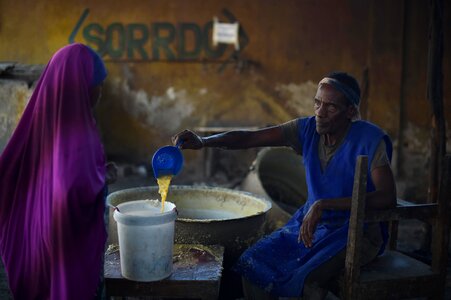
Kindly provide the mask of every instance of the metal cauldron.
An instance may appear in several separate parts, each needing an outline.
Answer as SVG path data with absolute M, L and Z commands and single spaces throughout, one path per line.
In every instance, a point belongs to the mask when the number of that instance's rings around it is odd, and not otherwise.
M 218 244 L 225 246 L 225 264 L 232 264 L 244 250 L 257 241 L 264 233 L 266 216 L 271 207 L 271 203 L 263 197 L 254 195 L 247 192 L 215 187 L 201 186 L 170 186 L 167 200 L 175 204 L 178 212 L 178 216 L 175 223 L 175 242 L 186 244 L 201 244 L 205 245 Z M 126 189 L 114 192 L 108 196 L 107 201 L 112 208 L 123 202 L 136 200 L 155 199 L 160 199 L 157 186 Z M 109 243 L 117 243 L 117 234 L 116 223 L 112 219 L 110 210 L 109 237 Z

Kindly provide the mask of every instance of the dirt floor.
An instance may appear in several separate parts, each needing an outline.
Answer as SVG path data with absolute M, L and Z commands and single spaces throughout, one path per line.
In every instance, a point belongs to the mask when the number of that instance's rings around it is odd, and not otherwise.
M 402 251 L 418 256 L 427 261 L 428 256 L 419 251 L 424 235 L 424 229 L 422 225 L 419 221 L 405 221 L 400 223 L 399 230 L 398 248 Z M 122 165 L 120 166 L 120 176 L 117 182 L 109 187 L 109 193 L 127 188 L 142 186 L 157 185 L 154 179 L 143 167 Z M 208 180 L 202 180 L 201 175 L 180 177 L 175 179 L 174 183 L 178 185 L 189 184 L 205 184 L 233 188 L 237 186 L 237 182 L 231 182 L 228 175 L 220 172 L 212 175 Z M 12 299 L 9 292 L 2 264 L 0 267 L 0 299 Z M 451 260 L 448 263 L 448 271 L 446 295 L 445 299 L 451 299 Z M 246 170 L 240 170 L 238 177 L 244 178 Z M 328 299 L 335 299 L 331 295 Z M 448 253 L 451 254 L 451 246 Z M 193 182 L 193 178 L 197 179 Z

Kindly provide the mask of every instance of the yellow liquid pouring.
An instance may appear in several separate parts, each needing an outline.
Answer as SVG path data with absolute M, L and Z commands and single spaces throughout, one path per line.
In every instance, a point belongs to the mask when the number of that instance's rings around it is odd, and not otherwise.
M 169 176 L 162 176 L 156 179 L 159 187 L 159 191 L 158 192 L 161 196 L 161 200 L 162 204 L 161 208 L 161 212 L 164 212 L 164 205 L 166 200 L 169 187 L 170 183 L 172 179 L 172 176 L 168 175 Z

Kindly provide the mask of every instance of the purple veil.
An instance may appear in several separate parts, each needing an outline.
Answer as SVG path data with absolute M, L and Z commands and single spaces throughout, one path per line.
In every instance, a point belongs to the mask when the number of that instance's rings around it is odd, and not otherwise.
M 106 74 L 103 64 L 90 48 L 81 44 L 72 44 L 64 47 L 54 54 L 40 78 L 15 131 L 0 158 L 0 253 L 6 269 L 11 290 L 15 299 L 92 299 L 99 284 L 106 236 L 103 215 L 104 211 L 103 190 L 105 183 L 105 163 L 104 152 L 92 113 L 91 93 L 93 87 L 104 79 Z

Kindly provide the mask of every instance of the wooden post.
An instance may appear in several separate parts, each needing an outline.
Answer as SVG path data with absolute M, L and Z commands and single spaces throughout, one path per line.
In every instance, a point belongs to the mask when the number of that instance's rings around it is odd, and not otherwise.
M 354 181 L 351 205 L 351 212 L 349 224 L 347 250 L 346 249 L 345 272 L 345 289 L 344 294 L 346 299 L 352 300 L 357 299 L 357 284 L 360 278 L 360 254 L 363 234 L 363 230 L 365 207 L 366 189 L 367 183 L 368 161 L 368 156 L 358 156 L 355 170 Z
M 438 291 L 440 299 L 443 299 L 445 287 L 447 272 L 448 247 L 449 243 L 449 199 L 451 196 L 451 155 L 447 155 L 443 160 L 444 163 L 441 169 L 441 180 L 439 186 L 438 208 L 437 215 L 434 224 L 434 229 L 432 243 L 432 270 L 440 274 L 441 286 L 442 288 Z
M 439 171 L 440 172 L 441 161 L 446 151 L 446 129 L 444 116 L 443 95 L 443 75 L 442 71 L 443 49 L 443 0 L 430 0 L 429 15 L 429 40 L 428 53 L 427 76 L 427 99 L 431 106 L 432 115 L 431 120 L 430 157 L 429 174 L 428 195 L 427 202 L 432 203 L 436 202 L 438 197 Z M 425 252 L 429 252 L 431 243 L 431 226 L 425 223 L 425 236 L 421 248 Z
M 443 0 L 430 0 L 430 14 L 428 59 L 427 72 L 427 98 L 431 106 L 432 113 L 431 126 L 431 137 L 430 144 L 431 154 L 431 159 L 429 171 L 429 180 L 428 203 L 435 202 L 438 194 L 439 168 L 442 159 L 445 153 L 446 145 L 446 131 L 444 115 L 443 96 L 443 75 L 442 71 L 443 49 Z

